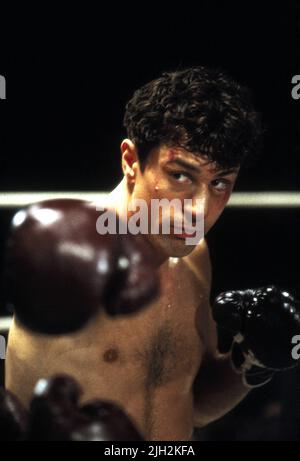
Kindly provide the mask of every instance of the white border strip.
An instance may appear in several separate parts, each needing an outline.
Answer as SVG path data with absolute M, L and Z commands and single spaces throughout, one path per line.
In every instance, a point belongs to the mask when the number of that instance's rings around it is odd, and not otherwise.
M 289 208 L 300 207 L 300 192 L 270 192 L 237 192 L 233 193 L 227 207 L 239 207 L 262 208 L 266 207 Z M 32 203 L 44 200 L 62 198 L 71 198 L 92 201 L 102 200 L 109 192 L 92 192 L 6 192 L 0 193 L 0 208 L 16 208 L 26 206 Z
M 8 317 L 0 317 L 0 333 L 3 333 L 8 332 L 9 329 L 11 325 L 12 321 L 12 317 L 10 316 Z

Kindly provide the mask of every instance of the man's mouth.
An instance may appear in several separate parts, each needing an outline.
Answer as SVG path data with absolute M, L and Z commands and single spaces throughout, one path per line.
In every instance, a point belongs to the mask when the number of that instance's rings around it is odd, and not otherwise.
M 178 229 L 180 233 L 176 233 L 175 234 L 175 229 L 174 227 L 172 228 L 174 232 L 174 236 L 182 239 L 191 238 L 195 237 L 196 236 L 196 232 L 195 230 L 186 232 L 180 232 L 181 230 L 182 229 Z

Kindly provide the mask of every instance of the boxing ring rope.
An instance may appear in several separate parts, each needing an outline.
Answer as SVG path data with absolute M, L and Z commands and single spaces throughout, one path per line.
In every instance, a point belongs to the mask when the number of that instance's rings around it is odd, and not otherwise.
M 238 207 L 254 209 L 255 208 L 296 208 L 300 207 L 300 192 L 293 191 L 291 192 L 277 192 L 268 191 L 264 192 L 237 192 L 233 193 L 227 207 L 232 208 Z M 0 209 L 11 208 L 17 208 L 26 206 L 32 203 L 44 200 L 62 198 L 69 198 L 93 201 L 101 201 L 109 193 L 105 192 L 92 192 L 4 192 L 0 193 Z M 9 329 L 12 319 L 11 317 L 2 317 L 0 320 L 0 334 L 7 333 Z
M 0 335 L 3 334 L 7 334 L 9 329 L 12 322 L 12 317 L 10 316 L 6 316 L 8 317 L 0 317 Z
M 300 207 L 300 192 L 295 191 L 287 192 L 281 192 L 265 191 L 263 192 L 234 192 L 231 197 L 227 207 L 264 208 L 296 208 Z M 89 192 L 0 192 L 0 208 L 16 208 L 25 206 L 38 201 L 61 198 L 69 198 L 93 201 L 101 201 L 109 192 L 95 192 L 91 191 Z

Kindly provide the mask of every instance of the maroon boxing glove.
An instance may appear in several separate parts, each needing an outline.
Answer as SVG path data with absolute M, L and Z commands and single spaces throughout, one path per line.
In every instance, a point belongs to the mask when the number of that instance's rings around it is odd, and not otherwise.
M 78 422 L 74 428 L 71 435 L 71 440 L 78 441 L 142 441 L 143 439 L 141 435 L 131 420 L 123 410 L 116 404 L 112 402 L 99 400 L 95 400 L 81 407 L 80 411 L 81 415 L 87 417 L 88 421 L 84 423 Z
M 75 380 L 69 376 L 65 375 L 60 375 L 47 379 L 43 379 L 39 380 L 35 387 L 30 407 L 28 429 L 26 440 L 35 441 L 139 441 L 143 439 L 131 420 L 119 406 L 112 402 L 98 400 L 88 403 L 83 406 L 79 407 L 79 399 L 82 392 L 81 388 Z
M 152 253 L 149 245 L 142 235 L 133 236 L 129 234 L 119 235 L 120 243 L 120 249 L 119 249 L 117 269 L 114 273 L 111 285 L 111 289 L 107 289 L 107 294 L 105 300 L 105 307 L 110 315 L 128 314 L 134 312 L 154 299 L 155 295 L 157 295 L 159 286 L 158 279 L 153 263 Z
M 91 203 L 78 200 L 58 199 L 38 203 L 18 212 L 13 219 L 11 233 L 7 243 L 5 279 L 7 299 L 14 309 L 16 315 L 25 326 L 35 331 L 46 334 L 61 334 L 75 331 L 80 328 L 96 314 L 103 305 L 111 315 L 129 313 L 133 312 L 152 300 L 158 293 L 158 278 L 150 254 L 149 245 L 142 236 L 108 234 L 100 235 L 96 229 L 97 220 L 100 214 Z
M 17 397 L 7 390 L 0 388 L 0 441 L 20 441 L 25 439 L 25 434 L 27 427 L 27 422 L 28 416 L 26 411 L 22 405 L 17 398 Z
M 80 387 L 74 379 L 66 375 L 60 375 L 47 379 L 40 379 L 36 384 L 30 406 L 27 439 L 33 441 L 65 441 L 70 439 L 70 435 L 76 420 L 79 416 L 78 411 L 78 402 L 82 391 Z

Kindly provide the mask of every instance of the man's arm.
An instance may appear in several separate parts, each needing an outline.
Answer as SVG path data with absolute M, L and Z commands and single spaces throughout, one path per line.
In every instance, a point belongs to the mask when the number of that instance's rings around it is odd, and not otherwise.
M 249 388 L 245 387 L 242 381 L 242 375 L 237 374 L 231 367 L 230 358 L 230 354 L 220 354 L 217 347 L 217 328 L 212 316 L 211 307 L 209 303 L 209 298 L 211 286 L 211 265 L 208 247 L 204 239 L 202 243 L 193 253 L 192 264 L 200 269 L 198 273 L 201 284 L 206 292 L 202 299 L 206 300 L 200 309 L 206 309 L 205 342 L 205 355 L 201 366 L 194 382 L 194 427 L 201 427 L 223 416 L 237 405 L 249 392 Z
M 222 417 L 236 406 L 248 393 L 249 389 L 244 386 L 241 375 L 239 375 L 232 370 L 228 354 L 217 356 L 210 361 L 204 362 L 194 382 L 194 427 L 202 427 Z

